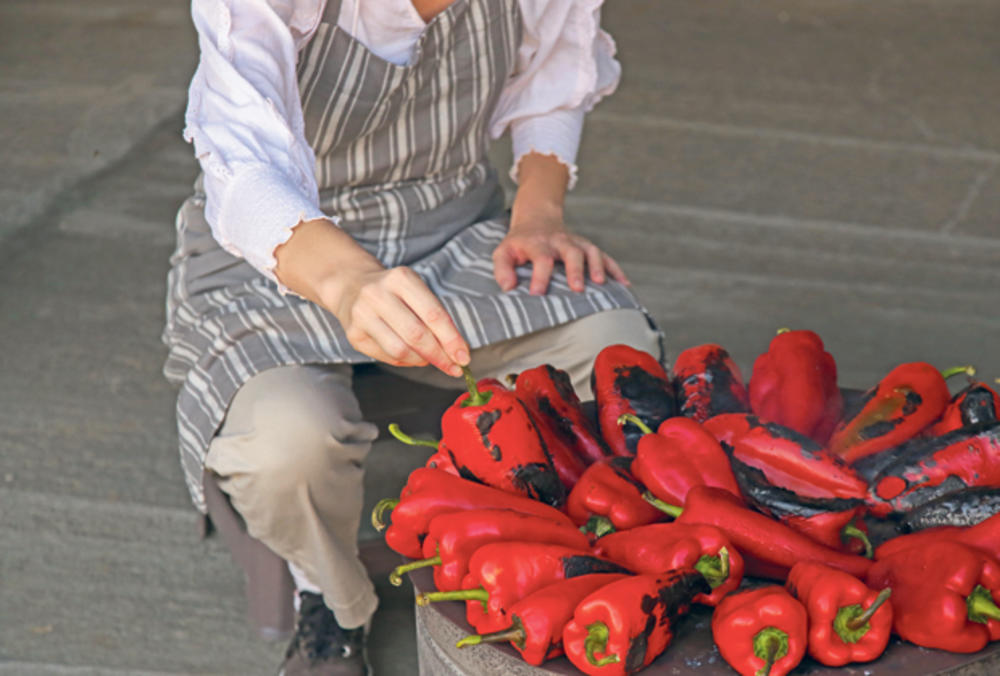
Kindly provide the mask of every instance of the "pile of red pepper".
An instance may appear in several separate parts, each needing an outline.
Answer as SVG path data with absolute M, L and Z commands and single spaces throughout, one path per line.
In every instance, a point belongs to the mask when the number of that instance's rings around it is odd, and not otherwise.
M 703 345 L 681 352 L 668 372 L 653 356 L 621 344 L 605 348 L 596 358 L 591 382 L 595 409 L 581 403 L 565 373 L 548 364 L 517 374 L 511 386 L 466 375 L 468 390 L 442 415 L 440 441 L 414 441 L 393 425 L 390 432 L 403 442 L 434 447 L 426 466 L 413 472 L 398 499 L 382 500 L 372 516 L 380 531 L 392 510 L 385 541 L 410 560 L 393 571 L 393 583 L 415 568 L 432 567 L 436 590 L 418 595 L 417 604 L 461 600 L 472 632 L 458 646 L 506 641 L 535 666 L 563 654 L 585 674 L 635 674 L 667 648 L 693 604 L 714 607 L 711 626 L 720 654 L 740 675 L 779 676 L 793 670 L 806 655 L 828 667 L 875 660 L 884 652 L 892 634 L 923 647 L 973 653 L 1000 637 L 1000 395 L 967 368 L 943 372 L 926 363 L 900 364 L 860 397 L 845 397 L 838 385 L 836 364 L 815 332 L 781 330 L 757 359 L 748 385 L 729 354 L 719 345 Z M 946 378 L 968 372 L 969 384 L 952 397 Z M 899 533 L 891 538 L 869 536 L 869 531 Z

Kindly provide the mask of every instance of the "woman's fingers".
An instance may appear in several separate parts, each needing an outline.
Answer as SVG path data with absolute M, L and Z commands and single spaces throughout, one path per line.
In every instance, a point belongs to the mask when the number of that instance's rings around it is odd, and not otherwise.
M 515 268 L 520 262 L 517 258 L 512 246 L 508 240 L 504 240 L 495 248 L 492 256 L 493 260 L 494 273 L 494 277 L 502 291 L 506 292 L 514 288 L 517 284 L 517 276 Z
M 411 324 L 406 328 L 410 333 L 405 335 L 409 344 L 413 346 L 433 364 L 443 370 L 461 376 L 461 370 L 455 365 L 467 365 L 470 360 L 469 347 L 441 302 L 417 274 L 408 268 L 398 268 L 404 271 L 401 275 L 399 297 L 414 314 L 419 326 L 415 327 Z
M 566 242 L 559 247 L 559 255 L 563 262 L 566 279 L 570 289 L 576 292 L 581 292 L 585 289 L 584 278 L 584 265 L 585 257 L 584 250 L 573 241 L 567 238 Z
M 602 252 L 604 268 L 608 271 L 615 280 L 627 286 L 630 286 L 630 282 L 622 269 L 612 257 Z

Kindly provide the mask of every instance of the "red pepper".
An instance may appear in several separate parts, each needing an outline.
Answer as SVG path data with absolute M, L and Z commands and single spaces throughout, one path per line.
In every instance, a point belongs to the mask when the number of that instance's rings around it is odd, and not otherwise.
M 628 420 L 644 432 L 638 443 L 632 469 L 633 474 L 651 493 L 662 500 L 675 504 L 682 504 L 690 488 L 697 485 L 707 485 L 720 488 L 739 496 L 739 488 L 730 468 L 727 455 L 715 438 L 698 423 L 689 418 L 677 417 L 665 420 L 654 434 L 640 419 L 625 414 L 621 421 Z
M 924 647 L 963 653 L 978 652 L 990 641 L 1000 639 L 1000 608 L 995 604 L 1000 598 L 1000 562 L 983 552 L 956 542 L 941 541 L 903 550 L 876 562 L 867 576 L 867 584 L 874 589 L 892 588 L 892 603 L 894 612 L 893 629 L 903 639 Z
M 546 364 L 520 373 L 515 380 L 515 393 L 526 401 L 531 400 L 546 420 L 552 421 L 557 435 L 587 465 L 610 456 L 611 452 L 590 418 L 584 410 L 566 372 Z
M 950 396 L 945 378 L 966 368 L 952 369 L 943 374 L 931 365 L 923 362 L 913 362 L 899 365 L 890 371 L 876 386 L 865 393 L 860 402 L 858 411 L 845 413 L 845 418 L 834 431 L 829 442 L 829 449 L 850 463 L 900 444 L 917 435 L 940 417 L 947 406 Z
M 903 513 L 943 496 L 977 486 L 1000 486 L 1000 422 L 985 426 L 960 429 L 940 437 L 915 439 L 899 448 L 884 452 L 872 461 L 888 460 L 871 479 L 870 510 L 881 517 L 889 513 Z
M 424 446 L 434 449 L 435 453 L 430 456 L 424 466 L 433 469 L 440 469 L 459 477 L 459 472 L 452 461 L 450 451 L 439 442 L 427 440 L 416 439 L 402 432 L 398 424 L 394 423 L 389 423 L 388 430 L 393 437 L 402 442 L 408 445 L 415 446 Z
M 512 494 L 458 477 L 439 469 L 419 468 L 412 472 L 398 499 L 386 498 L 377 503 L 372 513 L 372 525 L 379 531 L 385 529 L 384 515 L 387 510 L 392 510 L 392 523 L 386 532 L 386 544 L 395 551 L 409 558 L 416 559 L 422 556 L 421 540 L 426 535 L 430 519 L 441 513 L 487 508 L 508 509 L 573 525 L 568 517 L 558 510 L 541 502 Z
M 843 399 L 837 383 L 837 370 L 835 360 L 825 349 L 821 338 L 812 331 L 783 329 L 771 340 L 768 350 L 755 360 L 749 388 L 751 410 L 761 418 L 790 428 L 820 443 L 825 443 L 839 421 L 843 408 Z
M 571 490 L 583 474 L 588 464 L 583 459 L 576 455 L 572 448 L 561 435 L 557 421 L 541 411 L 535 402 L 517 394 L 524 404 L 547 450 L 556 473 L 567 492 Z
M 603 574 L 586 575 L 556 582 L 530 594 L 510 607 L 508 613 L 511 619 L 511 626 L 490 633 L 470 635 L 460 640 L 456 645 L 460 648 L 483 643 L 510 642 L 527 663 L 538 666 L 545 661 L 563 655 L 563 631 L 566 624 L 572 619 L 574 611 L 579 602 L 600 588 L 628 577 L 624 574 Z
M 1000 417 L 1000 394 L 983 382 L 973 382 L 953 396 L 941 417 L 927 432 L 929 436 L 941 436 L 957 429 L 996 422 Z
M 691 488 L 683 509 L 665 504 L 648 494 L 646 498 L 676 518 L 676 523 L 705 524 L 717 527 L 725 534 L 744 558 L 748 575 L 784 580 L 792 566 L 799 561 L 821 561 L 858 577 L 864 577 L 872 563 L 863 557 L 837 551 L 824 546 L 781 523 L 746 507 L 736 498 L 726 491 L 705 486 Z
M 677 407 L 672 384 L 661 364 L 650 354 L 622 344 L 605 347 L 595 358 L 591 382 L 597 408 L 600 432 L 614 454 L 623 456 L 634 454 L 641 432 L 632 425 L 619 426 L 617 421 L 622 414 L 634 414 L 651 428 L 655 428 L 664 420 L 677 414 Z
M 742 413 L 729 413 L 714 416 L 703 423 L 704 429 L 714 436 L 720 444 L 731 448 L 737 439 L 752 429 L 760 426 L 761 422 L 756 416 Z
M 554 506 L 561 506 L 565 499 L 565 490 L 552 465 L 551 458 L 527 408 L 513 393 L 494 380 L 482 381 L 477 385 L 466 367 L 465 373 L 468 389 L 444 413 L 441 420 L 442 442 L 451 452 L 452 459 L 461 476 L 477 480 L 505 491 L 527 496 Z
M 807 644 L 807 613 L 805 607 L 780 586 L 770 585 L 752 590 L 731 594 L 724 599 L 713 613 L 711 625 L 714 640 L 724 660 L 742 676 L 784 676 L 797 666 L 804 656 Z
M 626 574 L 630 572 L 615 563 L 593 556 L 589 550 L 535 542 L 506 541 L 487 544 L 476 550 L 469 562 L 469 571 L 460 590 L 423 593 L 416 597 L 417 605 L 440 601 L 458 600 L 467 602 L 467 620 L 480 633 L 494 632 L 510 625 L 509 609 L 518 601 L 537 590 L 558 581 L 595 573 L 615 573 Z
M 608 521 L 614 529 L 624 530 L 662 520 L 663 514 L 643 499 L 642 494 L 645 489 L 635 478 L 630 471 L 633 459 L 625 457 L 615 457 L 591 465 L 571 491 L 566 504 L 566 510 L 572 520 L 579 525 L 591 524 L 587 530 L 599 535 L 609 530 Z
M 868 484 L 839 458 L 833 455 L 814 442 L 791 429 L 778 424 L 747 420 L 750 428 L 735 438 L 732 447 L 732 456 L 742 462 L 763 472 L 769 483 L 789 490 L 798 495 L 815 498 L 840 498 L 864 500 L 868 493 Z
M 888 588 L 875 592 L 855 577 L 817 562 L 802 562 L 795 565 L 790 572 L 786 587 L 806 608 L 809 618 L 808 651 L 811 657 L 826 666 L 842 666 L 849 663 L 873 661 L 886 650 L 891 633 L 893 612 L 891 604 L 886 603 L 892 591 Z
M 398 566 L 390 575 L 390 581 L 398 587 L 401 582 L 401 575 L 418 568 L 434 566 L 433 574 L 436 588 L 441 591 L 460 589 L 463 578 L 468 572 L 469 559 L 478 548 L 488 543 L 513 540 L 549 543 L 584 549 L 590 546 L 589 538 L 577 529 L 563 521 L 555 521 L 506 509 L 477 509 L 439 514 L 429 521 L 427 536 L 423 542 L 423 559 Z
M 945 540 L 958 542 L 978 549 L 1000 560 L 1000 512 L 979 523 L 968 527 L 944 526 L 924 530 L 917 533 L 896 537 L 885 542 L 874 551 L 876 560 L 887 558 L 901 551 L 915 547 L 921 547 Z
M 593 676 L 618 676 L 635 673 L 649 664 L 664 651 L 675 635 L 677 621 L 689 612 L 692 600 L 696 595 L 708 592 L 708 586 L 701 574 L 691 569 L 680 569 L 657 575 L 640 575 L 627 578 L 603 587 L 581 601 L 563 632 L 563 641 L 567 657 L 580 671 Z
M 712 526 L 671 523 L 645 525 L 628 531 L 606 535 L 598 539 L 593 548 L 596 555 L 615 562 L 638 574 L 659 574 L 677 568 L 693 568 L 703 574 L 711 589 L 711 594 L 699 594 L 693 601 L 714 607 L 726 595 L 738 587 L 743 577 L 744 565 L 743 558 L 722 531 Z
M 680 413 L 700 423 L 713 416 L 724 413 L 750 412 L 749 395 L 738 367 L 724 348 L 715 344 L 705 344 L 683 350 L 673 362 L 671 372 L 672 380 L 679 399 Z

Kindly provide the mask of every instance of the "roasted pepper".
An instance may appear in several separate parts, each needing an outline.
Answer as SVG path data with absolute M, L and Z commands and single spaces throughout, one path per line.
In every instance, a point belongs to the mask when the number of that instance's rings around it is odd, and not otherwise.
M 595 358 L 591 380 L 591 384 L 597 408 L 599 427 L 602 435 L 615 455 L 634 455 L 638 440 L 642 435 L 639 429 L 631 425 L 619 426 L 617 421 L 622 414 L 633 414 L 641 419 L 651 428 L 655 428 L 664 420 L 677 414 L 677 407 L 672 385 L 662 365 L 650 354 L 622 344 L 605 347 Z
M 984 382 L 973 382 L 953 396 L 941 417 L 927 432 L 929 436 L 940 436 L 957 429 L 996 422 L 1000 417 L 1000 394 Z
M 829 449 L 849 463 L 898 445 L 917 435 L 940 417 L 948 404 L 950 393 L 945 379 L 952 374 L 963 372 L 967 367 L 940 372 L 932 365 L 922 362 L 903 363 L 891 370 L 876 386 L 865 393 L 858 403 L 859 410 L 845 412 L 844 419 L 833 432 L 829 442 Z
M 589 550 L 535 542 L 508 541 L 486 544 L 476 550 L 469 562 L 469 571 L 460 590 L 422 593 L 416 599 L 418 606 L 437 601 L 459 600 L 467 602 L 467 620 L 479 633 L 487 633 L 502 629 L 510 625 L 509 609 L 517 602 L 533 592 L 557 581 L 595 573 L 630 573 L 626 569 L 612 562 L 593 556 Z
M 681 351 L 671 366 L 671 377 L 678 399 L 679 413 L 700 423 L 715 415 L 750 411 L 749 395 L 739 368 L 724 348 L 715 344 L 704 344 Z
M 791 567 L 799 561 L 821 561 L 859 577 L 864 577 L 872 563 L 866 558 L 831 549 L 777 521 L 744 506 L 742 502 L 727 491 L 705 486 L 691 488 L 683 508 L 667 505 L 648 494 L 645 498 L 676 518 L 676 523 L 713 525 L 722 531 L 744 557 L 747 574 L 784 581 Z
M 978 523 L 966 527 L 950 526 L 939 526 L 911 534 L 899 536 L 886 541 L 875 550 L 875 560 L 884 559 L 902 550 L 931 544 L 942 540 L 955 541 L 976 548 L 1000 560 L 1000 512 Z
M 572 525 L 568 517 L 557 509 L 532 499 L 515 495 L 459 477 L 439 469 L 419 468 L 412 472 L 398 499 L 386 498 L 376 504 L 371 517 L 373 525 L 379 532 L 387 527 L 384 518 L 386 511 L 392 510 L 392 523 L 386 532 L 386 543 L 390 548 L 408 558 L 417 559 L 422 557 L 422 539 L 426 536 L 430 519 L 441 513 L 487 508 L 508 509 Z
M 723 599 L 713 614 L 711 624 L 713 637 L 723 659 L 742 676 L 784 676 L 797 666 L 804 656 L 807 644 L 807 613 L 805 607 L 781 586 L 770 585 L 764 587 L 732 594 Z
M 617 563 L 638 574 L 659 574 L 677 568 L 693 568 L 703 575 L 711 588 L 711 594 L 700 594 L 694 598 L 694 602 L 714 606 L 726 595 L 738 587 L 743 577 L 744 565 L 743 558 L 721 531 L 713 526 L 672 523 L 645 525 L 628 531 L 606 535 L 598 539 L 593 548 L 596 555 Z
M 962 653 L 978 652 L 990 641 L 1000 639 L 1000 608 L 995 604 L 1000 598 L 1000 563 L 991 556 L 966 545 L 949 541 L 941 541 L 923 546 L 905 549 L 876 562 L 865 580 L 874 589 L 892 588 L 893 630 L 903 639 L 920 646 Z
M 879 592 L 872 590 L 855 577 L 817 562 L 800 562 L 793 567 L 785 586 L 805 607 L 809 616 L 808 653 L 817 661 L 828 666 L 842 666 L 849 663 L 871 661 L 879 657 L 886 649 L 891 633 L 893 612 L 891 604 L 887 603 L 892 589 L 886 588 Z
M 587 575 L 560 581 L 541 588 L 512 605 L 507 613 L 511 619 L 511 626 L 490 633 L 469 635 L 456 644 L 458 648 L 485 643 L 510 642 L 527 663 L 538 666 L 546 660 L 563 655 L 563 629 L 573 616 L 576 606 L 587 596 L 604 586 L 629 577 L 625 575 L 604 573 Z
M 439 591 L 458 590 L 468 570 L 469 559 L 478 548 L 488 543 L 512 540 L 549 543 L 582 549 L 589 547 L 589 538 L 577 529 L 565 523 L 506 509 L 477 509 L 436 515 L 428 524 L 428 531 L 422 545 L 424 558 L 398 566 L 390 575 L 390 581 L 397 586 L 401 583 L 401 575 L 415 569 L 432 566 L 435 585 Z
M 565 509 L 573 521 L 599 536 L 612 529 L 624 530 L 662 520 L 664 515 L 642 498 L 644 488 L 629 471 L 634 459 L 628 457 L 614 457 L 590 465 L 570 492 Z
M 563 641 L 567 657 L 578 668 L 586 674 L 601 676 L 617 676 L 635 673 L 650 663 L 665 650 L 675 635 L 677 621 L 689 612 L 693 597 L 709 592 L 708 585 L 700 573 L 690 569 L 680 569 L 657 575 L 638 575 L 604 586 L 581 601 L 564 630 Z
M 946 525 L 963 527 L 975 525 L 995 515 L 1000 513 L 1000 487 L 983 486 L 970 488 L 956 493 L 947 494 L 924 504 L 906 513 L 899 523 L 899 530 L 905 533 Z
M 889 513 L 904 513 L 943 496 L 979 486 L 1000 487 L 1000 422 L 982 426 L 960 429 L 940 437 L 914 439 L 898 448 L 882 452 L 890 456 L 891 462 L 883 466 L 871 479 L 870 510 L 881 517 Z
M 509 492 L 527 496 L 558 507 L 565 501 L 565 489 L 553 467 L 551 457 L 525 405 L 498 381 L 489 379 L 476 383 L 468 369 L 464 368 L 468 392 L 462 394 L 444 413 L 441 418 L 442 444 L 449 449 L 454 464 L 460 475 Z
M 626 414 L 621 417 L 620 422 L 629 422 L 637 426 L 644 433 L 638 443 L 632 469 L 633 474 L 654 496 L 674 504 L 682 504 L 690 488 L 696 485 L 707 485 L 724 489 L 738 496 L 739 488 L 729 466 L 728 458 L 721 446 L 700 424 L 690 418 L 678 417 L 668 419 L 661 424 L 655 434 L 637 417 Z
M 730 413 L 714 416 L 703 423 L 704 429 L 714 436 L 718 442 L 724 446 L 732 447 L 737 438 L 762 424 L 758 418 L 750 414 L 740 413 Z
M 872 546 L 863 527 L 864 501 L 859 499 L 835 498 L 813 498 L 798 495 L 791 491 L 771 484 L 761 470 L 748 466 L 733 456 L 731 465 L 741 492 L 747 503 L 759 511 L 776 519 L 795 530 L 832 549 L 843 549 L 857 553 L 863 552 L 869 559 L 872 555 Z
M 518 373 L 515 382 L 515 393 L 525 401 L 530 401 L 542 413 L 545 420 L 553 426 L 555 434 L 587 465 L 612 455 L 610 450 L 598 431 L 591 417 L 586 414 L 566 372 L 547 364 Z
M 755 361 L 749 387 L 750 406 L 754 414 L 767 421 L 778 423 L 812 439 L 819 443 L 825 443 L 840 419 L 843 408 L 843 399 L 837 383 L 837 368 L 833 358 L 826 350 L 820 337 L 812 331 L 783 329 L 771 340 L 768 351 L 758 356 Z

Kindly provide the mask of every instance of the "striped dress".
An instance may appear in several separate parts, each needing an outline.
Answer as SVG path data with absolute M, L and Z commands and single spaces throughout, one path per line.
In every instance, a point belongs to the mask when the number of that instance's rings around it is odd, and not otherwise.
M 521 19 L 517 0 L 456 0 L 429 23 L 419 39 L 409 65 L 397 65 L 378 57 L 337 25 L 340 1 L 331 0 L 311 41 L 299 55 L 298 76 L 307 138 L 315 153 L 321 209 L 341 219 L 340 226 L 386 266 L 410 265 L 436 293 L 473 349 L 558 325 L 604 310 L 641 307 L 628 289 L 614 281 L 587 285 L 584 293 L 572 293 L 558 265 L 546 296 L 529 295 L 530 268 L 519 268 L 519 286 L 503 294 L 493 278 L 492 252 L 507 232 L 508 217 L 497 175 L 487 158 L 489 118 L 512 68 L 520 38 Z M 180 387 L 177 410 L 181 462 L 195 507 L 205 512 L 202 478 L 205 454 L 238 387 L 257 373 L 277 366 L 310 363 L 364 363 L 372 360 L 352 348 L 337 320 L 325 310 L 292 294 L 285 294 L 243 260 L 227 253 L 214 240 L 204 216 L 205 198 L 199 182 L 177 217 L 177 243 L 168 280 L 167 317 L 163 338 L 169 350 L 163 373 Z

